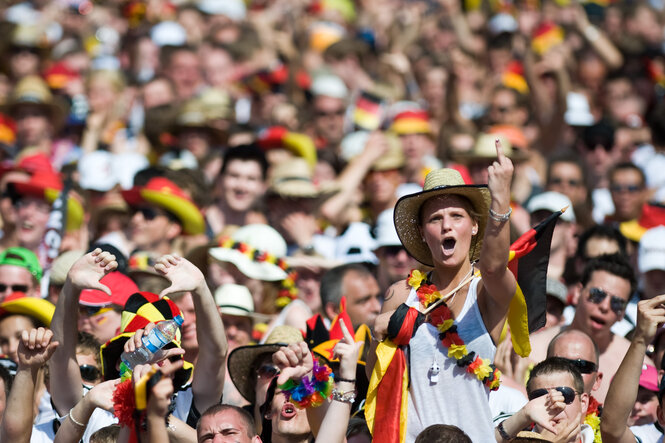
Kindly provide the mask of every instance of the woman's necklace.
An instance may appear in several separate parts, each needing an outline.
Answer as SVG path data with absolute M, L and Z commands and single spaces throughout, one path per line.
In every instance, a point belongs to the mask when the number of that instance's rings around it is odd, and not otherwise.
M 429 314 L 429 322 L 436 327 L 439 332 L 439 339 L 444 347 L 448 349 L 448 357 L 456 358 L 456 364 L 462 368 L 466 368 L 467 373 L 472 374 L 486 386 L 492 390 L 499 389 L 501 372 L 493 365 L 489 359 L 483 359 L 473 351 L 469 352 L 464 342 L 457 332 L 457 328 L 451 311 L 443 299 L 451 299 L 461 287 L 467 284 L 473 277 L 473 267 L 471 273 L 452 291 L 444 296 L 442 296 L 435 285 L 428 280 L 427 275 L 417 270 L 412 270 L 407 280 L 408 285 L 415 289 L 419 300 L 424 309 L 423 313 Z M 428 371 L 431 384 L 436 384 L 438 380 L 439 367 L 435 360 Z

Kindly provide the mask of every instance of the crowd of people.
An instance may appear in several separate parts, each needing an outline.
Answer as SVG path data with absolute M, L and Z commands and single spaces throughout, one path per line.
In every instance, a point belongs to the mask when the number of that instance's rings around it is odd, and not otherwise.
M 665 345 L 665 4 L 657 0 L 462 0 L 8 0 L 0 8 L 0 214 L 0 441 L 33 442 L 224 441 L 261 442 L 464 442 L 545 441 L 568 442 L 663 442 Z M 511 245 L 557 215 L 550 242 L 537 295 L 520 283 L 527 270 L 516 267 Z M 144 346 L 162 321 L 181 322 L 174 339 L 133 368 L 122 355 Z M 544 325 L 526 337 L 519 324 L 543 310 Z

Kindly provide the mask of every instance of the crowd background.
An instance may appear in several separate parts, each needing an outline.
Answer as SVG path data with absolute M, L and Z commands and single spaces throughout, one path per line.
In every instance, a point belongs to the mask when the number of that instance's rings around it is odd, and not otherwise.
M 32 312 L 33 327 L 72 321 L 102 344 L 129 330 L 120 321 L 125 303 L 136 289 L 160 294 L 170 283 L 154 266 L 166 254 L 179 254 L 201 270 L 223 321 L 227 342 L 201 343 L 201 305 L 194 289 L 170 295 L 186 319 L 181 332 L 186 362 L 197 362 L 200 347 L 222 346 L 224 354 L 258 343 L 286 343 L 269 336 L 286 325 L 307 332 L 306 320 L 319 313 L 324 329 L 341 313 L 347 315 L 359 341 L 373 329 L 385 291 L 415 268 L 428 270 L 407 254 L 394 228 L 393 209 L 400 196 L 420 191 L 427 172 L 444 167 L 457 169 L 467 184 L 487 184 L 487 169 L 496 160 L 495 139 L 513 164 L 511 234 L 513 241 L 551 213 L 567 207 L 554 229 L 548 270 L 547 329 L 532 337 L 533 354 L 527 359 L 517 358 L 508 339 L 499 344 L 495 362 L 504 374 L 504 384 L 524 393 L 530 368 L 545 357 L 550 340 L 568 324 L 593 338 L 597 357 L 568 357 L 599 362 L 593 373 L 604 373 L 584 388 L 603 404 L 641 314 L 637 303 L 665 293 L 665 160 L 665 6 L 661 1 L 484 0 L 247 0 L 41 0 L 9 1 L 0 4 L 0 9 L 0 183 L 0 297 L 2 315 Z M 78 317 L 52 316 L 72 265 L 96 246 L 115 256 L 121 276 L 105 277 L 112 299 L 80 294 Z M 662 369 L 661 332 L 646 349 L 650 392 L 642 403 L 653 406 L 644 421 L 633 417 L 631 424 L 649 425 L 657 421 L 658 383 L 654 374 Z M 0 349 L 16 363 L 22 326 L 3 326 L 0 318 Z M 241 406 L 255 402 L 255 388 L 242 388 L 236 379 L 224 384 L 224 402 Z M 619 265 L 589 267 L 594 257 L 617 253 Z M 77 402 L 55 400 L 61 416 Z M 33 306 L 14 292 L 45 299 Z M 229 358 L 226 381 L 239 377 Z M 523 404 L 519 402 L 495 412 L 515 413 Z M 623 279 L 625 288 L 597 272 Z

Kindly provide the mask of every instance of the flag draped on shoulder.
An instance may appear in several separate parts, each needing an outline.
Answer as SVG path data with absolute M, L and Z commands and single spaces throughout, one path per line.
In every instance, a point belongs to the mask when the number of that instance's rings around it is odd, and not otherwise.
M 529 338 L 529 333 L 541 328 L 545 325 L 546 315 L 546 282 L 552 236 L 554 228 L 559 217 L 565 212 L 566 208 L 553 213 L 546 219 L 539 224 L 522 235 L 511 245 L 508 266 L 517 281 L 516 292 L 510 305 L 508 313 L 508 323 L 511 329 L 511 335 L 513 347 L 517 354 L 523 357 L 529 356 L 531 349 Z

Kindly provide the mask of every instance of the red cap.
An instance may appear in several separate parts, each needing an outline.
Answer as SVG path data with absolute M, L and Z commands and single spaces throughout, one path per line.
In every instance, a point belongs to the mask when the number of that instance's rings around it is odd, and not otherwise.
M 127 300 L 131 295 L 140 291 L 135 282 L 125 275 L 116 271 L 108 274 L 99 281 L 108 287 L 112 291 L 110 297 L 101 290 L 93 289 L 86 289 L 82 290 L 79 299 L 79 303 L 86 306 L 104 306 L 112 304 L 124 307 Z

